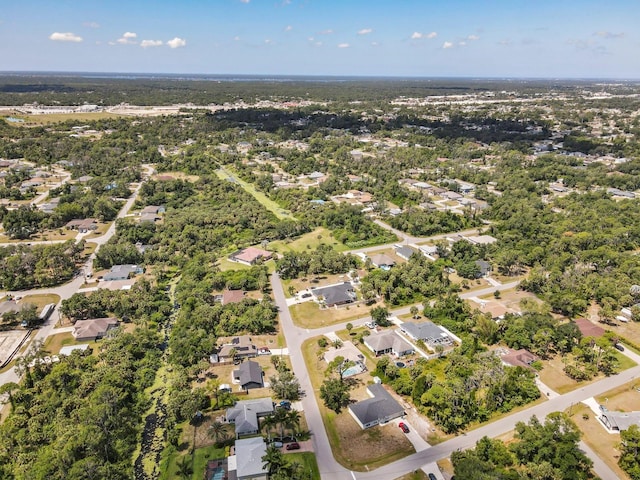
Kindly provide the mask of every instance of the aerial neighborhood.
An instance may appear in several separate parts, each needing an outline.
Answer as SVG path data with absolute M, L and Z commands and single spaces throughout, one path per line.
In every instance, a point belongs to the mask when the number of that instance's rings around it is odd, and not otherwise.
M 639 478 L 640 406 L 640 124 L 637 83 L 464 81 L 296 82 L 214 82 L 156 79 L 151 90 L 137 79 L 46 80 L 50 88 L 33 92 L 32 81 L 16 76 L 0 92 L 0 329 L 0 478 L 197 479 L 529 479 Z M 80 106 L 64 93 L 83 90 Z

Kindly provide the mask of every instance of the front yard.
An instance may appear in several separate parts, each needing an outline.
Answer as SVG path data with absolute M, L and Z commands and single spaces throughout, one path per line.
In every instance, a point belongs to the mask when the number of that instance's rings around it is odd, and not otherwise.
M 328 435 L 334 456 L 338 462 L 347 468 L 357 471 L 364 471 L 378 467 L 414 453 L 413 447 L 401 430 L 393 423 L 362 430 L 346 409 L 338 414 L 326 408 L 319 396 L 319 388 L 324 378 L 325 362 L 319 356 L 321 350 L 317 343 L 319 336 L 306 341 L 303 345 L 303 353 L 310 377 Z M 358 376 L 357 385 L 351 392 L 352 399 L 360 399 L 369 398 L 364 389 L 371 374 L 365 373 Z
M 378 305 L 365 306 L 363 303 L 337 308 L 327 308 L 321 309 L 318 304 L 312 301 L 308 301 L 290 306 L 290 313 L 295 324 L 303 328 L 313 329 L 325 326 L 338 324 L 370 315 L 370 309 Z

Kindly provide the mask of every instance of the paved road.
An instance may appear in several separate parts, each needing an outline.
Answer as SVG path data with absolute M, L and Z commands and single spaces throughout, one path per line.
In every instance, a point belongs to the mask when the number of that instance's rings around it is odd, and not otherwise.
M 398 236 L 399 240 L 395 242 L 386 244 L 351 250 L 344 252 L 353 254 L 364 253 L 392 248 L 396 245 L 400 244 L 409 245 L 413 245 L 420 244 L 442 240 L 455 235 L 461 235 L 465 236 L 472 235 L 478 235 L 478 231 L 480 230 L 484 232 L 490 227 L 484 226 L 457 232 L 442 234 L 426 237 L 414 237 L 392 228 L 392 227 L 380 220 L 374 220 L 374 223 L 394 233 Z
M 92 272 L 95 253 L 90 256 L 79 270 L 82 273 L 66 284 L 57 287 L 8 292 L 7 293 L 16 296 L 23 296 L 35 294 L 55 294 L 59 296 L 61 301 L 69 298 L 79 290 L 85 284 L 85 274 Z M 59 319 L 59 310 L 60 302 L 52 314 L 46 323 L 36 330 L 32 336 L 30 342 L 32 343 L 36 340 L 40 340 L 44 342 L 48 336 L 57 333 L 54 328 Z M 121 218 L 125 216 L 132 207 L 138 196 L 142 183 L 141 182 L 123 206 L 116 218 Z M 99 237 L 86 239 L 97 244 L 99 246 L 105 244 L 116 233 L 115 220 L 107 231 Z M 0 385 L 10 382 L 18 382 L 19 378 L 13 367 L 0 375 Z M 149 165 L 143 165 L 148 174 L 154 169 Z M 75 240 L 78 241 L 84 236 L 78 235 Z
M 454 450 L 472 448 L 483 436 L 495 437 L 513 430 L 517 422 L 527 422 L 533 414 L 542 419 L 552 412 L 562 411 L 586 399 L 626 383 L 640 375 L 640 365 L 614 376 L 609 377 L 569 393 L 557 396 L 543 403 L 515 413 L 460 436 L 414 454 L 370 472 L 352 472 L 343 467 L 334 459 L 315 396 L 312 392 L 312 387 L 301 350 L 302 343 L 308 338 L 343 329 L 347 322 L 311 330 L 299 328 L 294 324 L 290 315 L 281 281 L 277 273 L 273 273 L 270 277 L 276 303 L 279 308 L 282 327 L 289 350 L 294 371 L 300 382 L 302 389 L 307 392 L 302 401 L 303 407 L 309 428 L 313 433 L 313 442 L 322 478 L 341 480 L 385 480 L 398 477 L 404 474 L 420 468 L 424 465 L 450 456 Z M 594 462 L 594 469 L 603 479 L 616 478 L 612 471 L 590 450 L 584 449 Z M 518 281 L 461 294 L 462 298 L 492 294 L 496 289 L 501 290 L 516 288 Z M 410 306 L 391 311 L 394 316 L 409 313 Z M 356 326 L 371 320 L 369 316 L 349 321 Z M 640 356 L 628 352 L 628 357 L 640 360 Z

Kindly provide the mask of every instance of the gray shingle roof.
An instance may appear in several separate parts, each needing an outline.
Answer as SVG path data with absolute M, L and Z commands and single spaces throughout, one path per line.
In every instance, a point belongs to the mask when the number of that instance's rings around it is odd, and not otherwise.
M 364 337 L 364 342 L 376 352 L 391 349 L 396 353 L 401 353 L 414 349 L 408 342 L 392 331 L 386 331 L 380 333 L 374 334 Z
M 235 427 L 236 435 L 250 434 L 259 431 L 259 422 L 258 418 L 273 412 L 273 405 L 272 398 L 264 398 L 241 401 L 237 402 L 234 407 L 227 409 L 226 416 L 228 422 L 235 422 Z
M 402 407 L 384 388 L 381 384 L 372 384 L 367 387 L 373 397 L 356 403 L 349 406 L 350 410 L 358 419 L 362 425 L 366 425 L 376 421 L 381 422 L 401 415 L 405 412 Z
M 240 365 L 238 369 L 234 371 L 234 378 L 239 379 L 241 387 L 249 383 L 253 382 L 261 384 L 263 383 L 262 374 L 263 372 L 261 366 L 256 362 L 249 360 Z
M 346 283 L 313 289 L 312 290 L 313 295 L 317 297 L 321 296 L 324 298 L 325 304 L 329 306 L 344 303 L 352 303 L 355 299 L 355 295 L 353 287 L 351 283 L 345 282 Z
M 266 454 L 266 444 L 261 437 L 256 437 L 237 440 L 235 444 L 235 449 L 237 461 L 237 478 L 256 478 L 261 475 L 266 475 L 267 472 L 263 468 L 264 463 L 261 458 Z
M 400 328 L 412 337 L 416 339 L 422 340 L 428 344 L 445 343 L 450 343 L 451 339 L 447 333 L 439 326 L 431 322 L 424 322 L 418 323 L 410 322 L 406 322 L 400 325 Z

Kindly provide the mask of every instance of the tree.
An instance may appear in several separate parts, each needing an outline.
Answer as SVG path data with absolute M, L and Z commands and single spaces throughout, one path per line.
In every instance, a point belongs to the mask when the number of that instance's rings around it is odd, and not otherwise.
M 338 378 L 327 378 L 320 387 L 320 396 L 327 408 L 329 408 L 339 414 L 350 402 L 350 397 L 349 393 L 350 387 L 347 382 L 343 382 Z
M 282 371 L 277 375 L 269 378 L 271 388 L 277 398 L 291 401 L 300 399 L 300 385 L 298 380 L 291 371 Z
M 210 424 L 208 430 L 208 434 L 214 441 L 217 444 L 224 442 L 228 437 L 228 429 L 227 425 L 219 421 L 215 421 Z
M 413 319 L 416 319 L 418 316 L 419 310 L 417 306 L 413 305 L 410 308 L 410 313 Z
M 347 330 L 350 335 L 353 328 L 353 324 L 351 323 L 347 323 L 345 327 Z
M 371 309 L 370 314 L 375 323 L 381 326 L 385 327 L 391 324 L 388 319 L 390 313 L 388 309 L 384 307 L 378 306 Z
M 621 468 L 634 480 L 640 480 L 640 428 L 636 425 L 632 425 L 627 429 L 620 432 L 620 440 L 621 438 L 620 449 L 621 453 L 618 463 Z
M 190 459 L 186 456 L 180 460 L 176 463 L 177 467 L 177 473 L 179 477 L 185 480 L 190 479 L 193 473 L 192 463 Z
M 0 396 L 7 393 L 8 400 L 13 410 L 15 407 L 15 403 L 13 395 L 13 392 L 19 389 L 19 385 L 14 382 L 9 382 L 0 386 Z
M 267 447 L 266 454 L 262 458 L 263 465 L 263 469 L 267 470 L 270 476 L 277 474 L 280 470 L 286 466 L 286 461 L 283 454 L 279 449 L 272 445 Z
M 346 371 L 351 367 L 355 365 L 353 361 L 345 359 L 343 356 L 338 356 L 329 363 L 326 373 L 329 376 L 334 374 L 338 374 L 339 381 L 343 383 L 343 378 Z

